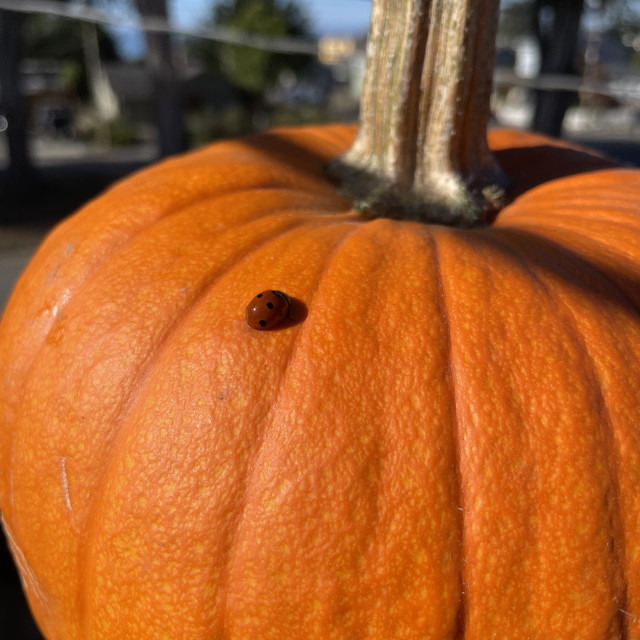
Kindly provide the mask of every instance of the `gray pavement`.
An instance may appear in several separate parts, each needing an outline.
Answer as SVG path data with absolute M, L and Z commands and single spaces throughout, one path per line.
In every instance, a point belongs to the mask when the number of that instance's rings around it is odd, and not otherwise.
M 152 162 L 157 156 L 157 148 L 151 144 L 143 144 L 133 147 L 111 149 L 76 141 L 42 140 L 33 140 L 32 152 L 38 175 L 38 181 L 35 187 L 17 192 L 11 189 L 0 189 L 0 314 L 3 310 L 17 279 L 47 232 L 60 220 L 69 215 L 87 201 L 97 195 L 115 181 Z M 2 182 L 3 170 L 8 162 L 5 140 L 0 135 L 0 186 Z
M 18 229 L 0 226 L 0 314 L 2 313 L 15 283 L 22 272 L 47 231 L 45 228 L 34 228 Z

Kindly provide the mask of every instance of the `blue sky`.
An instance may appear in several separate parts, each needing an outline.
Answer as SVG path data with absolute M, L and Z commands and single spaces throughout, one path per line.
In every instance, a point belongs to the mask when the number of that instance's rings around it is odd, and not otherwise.
M 371 0 L 296 0 L 306 12 L 315 31 L 322 35 L 327 32 L 334 33 L 360 33 L 368 28 L 371 5 Z M 197 24 L 211 15 L 212 10 L 215 0 L 174 0 L 171 4 L 173 15 L 180 24 L 185 25 Z
M 307 16 L 314 33 L 319 36 L 326 35 L 360 35 L 368 30 L 371 6 L 371 0 L 297 0 Z M 169 0 L 171 19 L 184 28 L 201 25 L 208 20 L 211 15 L 215 0 Z M 139 57 L 143 55 L 144 49 L 143 40 L 139 33 L 128 30 L 117 30 L 116 34 L 122 54 L 128 57 Z M 104 2 L 103 6 L 107 8 L 110 2 Z M 117 3 L 121 9 L 124 4 Z

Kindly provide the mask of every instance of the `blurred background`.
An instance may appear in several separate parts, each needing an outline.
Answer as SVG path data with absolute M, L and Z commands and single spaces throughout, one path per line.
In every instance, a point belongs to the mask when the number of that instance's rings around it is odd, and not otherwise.
M 354 121 L 357 117 L 371 0 L 0 0 L 0 313 L 19 274 L 46 232 L 59 220 L 117 180 L 155 160 L 226 137 L 236 137 L 275 126 L 330 121 Z M 640 167 L 640 0 L 503 0 L 492 99 L 493 125 L 530 129 L 587 144 L 625 163 Z M 28 611 L 9 552 L 0 537 L 0 637 L 9 640 L 34 640 L 40 637 Z

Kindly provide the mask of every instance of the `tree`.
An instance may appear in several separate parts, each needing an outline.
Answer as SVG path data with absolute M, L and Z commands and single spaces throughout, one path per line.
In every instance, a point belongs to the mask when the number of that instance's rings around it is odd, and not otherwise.
M 99 31 L 95 24 L 83 23 L 82 28 L 82 42 L 88 87 L 93 104 L 102 122 L 106 123 L 114 121 L 119 116 L 119 101 L 112 88 L 104 66 L 100 50 L 99 37 Z
M 532 0 L 513 0 L 510 2 L 504 3 L 501 7 L 499 19 L 499 36 L 510 42 L 519 37 L 527 35 L 531 35 L 531 30 L 533 10 L 533 5 Z
M 21 89 L 20 66 L 22 58 L 53 58 L 66 62 L 65 78 L 79 95 L 89 95 L 82 37 L 82 30 L 88 26 L 79 22 L 44 14 L 27 15 L 23 13 L 0 10 L 0 86 L 2 90 L 2 108 L 9 124 L 7 131 L 10 161 L 6 185 L 12 189 L 30 189 L 37 175 L 30 156 L 28 140 L 29 114 L 29 105 Z M 112 42 L 102 28 L 90 25 L 96 35 L 96 48 L 99 40 L 101 58 L 112 59 L 117 57 Z
M 24 56 L 32 58 L 54 58 L 58 60 L 71 60 L 79 62 L 83 61 L 82 32 L 83 21 L 66 18 L 54 15 L 33 13 L 29 15 L 25 22 L 22 36 Z M 97 26 L 101 55 L 104 60 L 112 60 L 118 57 L 112 40 L 101 26 Z
M 53 59 L 65 63 L 65 81 L 72 85 L 75 92 L 85 99 L 92 95 L 92 67 L 95 63 L 87 53 L 87 40 L 90 34 L 96 51 L 92 52 L 101 61 L 114 60 L 118 57 L 111 38 L 101 26 L 80 21 L 47 14 L 32 14 L 26 19 L 22 35 L 23 53 L 26 58 Z
M 533 28 L 540 47 L 541 59 L 540 74 L 572 74 L 576 72 L 578 52 L 578 38 L 584 5 L 584 0 L 535 0 Z M 562 125 L 566 111 L 577 98 L 574 91 L 548 91 L 538 90 L 536 94 L 536 102 L 532 128 L 536 131 L 557 137 L 561 135 Z
M 20 84 L 21 36 L 24 19 L 24 15 L 6 10 L 0 10 L 0 86 L 2 90 L 2 106 L 8 122 L 7 132 L 10 162 L 7 183 L 13 188 L 28 188 L 34 179 L 34 171 L 29 152 L 27 131 L 28 127 L 28 105 Z
M 36 58 L 55 59 L 65 64 L 63 75 L 66 87 L 82 98 L 89 98 L 102 122 L 110 122 L 118 116 L 118 102 L 109 82 L 104 66 L 104 61 L 117 59 L 116 51 L 112 40 L 100 25 L 43 14 L 34 14 L 26 21 L 23 36 L 25 57 Z
M 192 44 L 192 51 L 211 68 L 221 71 L 231 83 L 256 95 L 261 95 L 270 84 L 274 82 L 283 69 L 298 71 L 309 63 L 308 56 L 297 54 L 285 54 L 261 50 L 246 46 L 224 43 L 211 44 L 202 42 Z M 223 0 L 214 7 L 214 21 L 217 26 L 223 26 L 243 32 L 282 37 L 286 36 L 301 37 L 310 35 L 307 20 L 296 3 L 292 1 L 282 3 L 275 0 Z
M 186 147 L 186 137 L 182 115 L 182 100 L 179 75 L 173 59 L 173 48 L 170 34 L 146 32 L 147 54 L 147 64 L 153 79 L 154 87 L 154 99 L 156 107 L 156 119 L 160 151 L 163 156 L 174 154 L 183 151 Z M 135 0 L 136 6 L 141 16 L 167 19 L 167 0 Z
M 638 33 L 640 30 L 640 6 L 636 0 L 599 0 L 602 14 L 602 19 L 607 29 L 616 33 L 622 36 L 629 33 Z

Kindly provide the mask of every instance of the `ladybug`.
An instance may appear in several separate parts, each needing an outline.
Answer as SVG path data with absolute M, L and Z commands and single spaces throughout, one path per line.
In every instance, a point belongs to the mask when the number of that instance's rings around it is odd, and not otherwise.
M 258 330 L 264 330 L 273 328 L 289 316 L 291 304 L 289 297 L 284 292 L 277 290 L 266 290 L 256 295 L 251 301 L 246 309 L 246 317 L 249 327 Z

